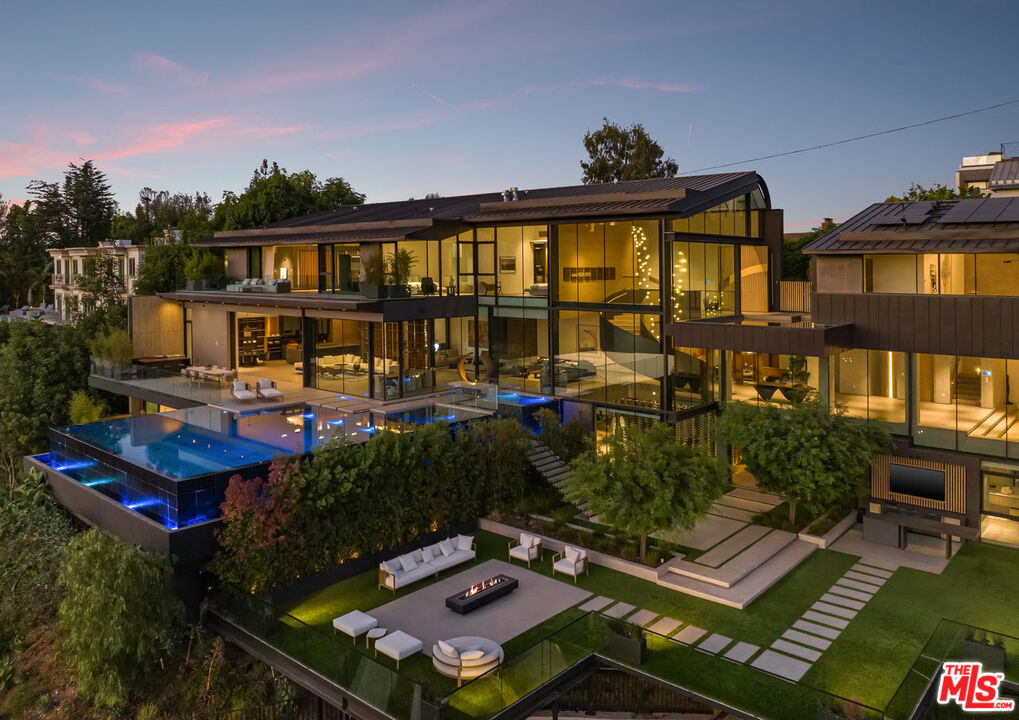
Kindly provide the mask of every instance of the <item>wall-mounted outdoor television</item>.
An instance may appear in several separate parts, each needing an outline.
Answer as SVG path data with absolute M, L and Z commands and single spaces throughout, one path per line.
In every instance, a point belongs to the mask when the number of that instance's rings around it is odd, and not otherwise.
M 889 472 L 890 488 L 892 492 L 941 502 L 945 502 L 945 473 L 942 471 L 893 463 L 889 463 Z

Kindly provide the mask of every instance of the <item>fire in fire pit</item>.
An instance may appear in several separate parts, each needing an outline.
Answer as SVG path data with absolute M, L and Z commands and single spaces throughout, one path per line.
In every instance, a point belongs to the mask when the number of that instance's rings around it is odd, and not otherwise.
M 509 594 L 518 587 L 518 580 L 509 576 L 501 574 L 472 585 L 464 591 L 449 597 L 445 601 L 446 606 L 458 613 L 465 614 L 491 601 Z

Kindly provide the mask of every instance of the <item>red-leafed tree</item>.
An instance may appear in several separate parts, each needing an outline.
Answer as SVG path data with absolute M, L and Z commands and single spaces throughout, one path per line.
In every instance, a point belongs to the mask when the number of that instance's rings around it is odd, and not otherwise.
M 276 458 L 271 462 L 267 480 L 256 478 L 245 480 L 238 474 L 230 478 L 221 507 L 224 520 L 222 529 L 216 532 L 219 542 L 228 552 L 219 554 L 214 562 L 214 569 L 226 582 L 246 584 L 252 592 L 271 586 L 280 575 L 287 575 L 288 567 L 300 554 L 301 533 L 293 531 L 300 524 L 301 502 L 301 486 L 297 479 L 301 470 L 299 460 Z

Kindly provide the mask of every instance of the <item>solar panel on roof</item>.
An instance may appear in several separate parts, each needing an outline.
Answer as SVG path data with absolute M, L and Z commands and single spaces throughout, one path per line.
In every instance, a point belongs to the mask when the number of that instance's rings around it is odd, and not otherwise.
M 1019 198 L 1015 198 L 1009 203 L 997 218 L 997 222 L 1019 222 Z
M 945 215 L 940 218 L 939 223 L 965 223 L 970 221 L 969 219 L 976 209 L 981 206 L 984 200 L 978 199 L 963 199 L 955 202 L 953 206 Z
M 1002 203 L 989 200 L 983 200 L 981 205 L 971 214 L 968 221 L 970 223 L 995 222 L 1004 207 Z

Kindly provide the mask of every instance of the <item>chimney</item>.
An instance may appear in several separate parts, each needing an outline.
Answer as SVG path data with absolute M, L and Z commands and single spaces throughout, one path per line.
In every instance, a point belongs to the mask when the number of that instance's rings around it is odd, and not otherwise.
M 503 202 L 508 202 L 510 199 L 510 192 L 509 190 L 505 190 L 501 193 Z
M 518 191 L 518 187 L 514 186 L 510 188 L 510 192 L 512 196 L 512 200 L 515 201 L 519 200 Z

